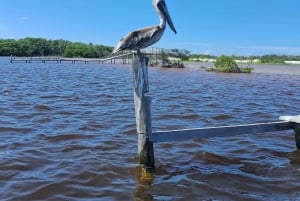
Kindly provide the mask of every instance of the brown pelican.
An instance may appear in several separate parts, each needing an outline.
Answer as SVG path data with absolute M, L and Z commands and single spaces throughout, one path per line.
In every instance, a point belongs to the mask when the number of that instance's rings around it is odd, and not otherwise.
M 171 18 L 169 14 L 165 0 L 153 0 L 153 5 L 156 10 L 158 15 L 160 19 L 160 24 L 155 26 L 148 27 L 138 30 L 133 31 L 129 33 L 123 38 L 120 41 L 114 49 L 113 54 L 119 51 L 124 50 L 137 50 L 138 54 L 140 54 L 140 49 L 142 49 L 150 46 L 159 41 L 163 34 L 166 27 L 166 22 L 167 22 L 169 26 L 173 31 L 175 34 L 177 33 Z

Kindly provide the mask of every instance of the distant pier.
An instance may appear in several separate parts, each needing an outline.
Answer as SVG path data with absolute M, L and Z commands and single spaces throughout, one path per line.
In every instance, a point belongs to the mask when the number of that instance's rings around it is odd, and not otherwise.
M 120 55 L 108 58 L 103 59 L 93 58 L 75 58 L 55 57 L 51 56 L 43 57 L 10 57 L 10 63 L 20 62 L 27 63 L 34 63 L 39 62 L 44 63 L 48 62 L 61 63 L 65 62 L 74 63 L 86 63 L 84 64 L 93 63 L 103 63 L 106 61 L 110 61 L 111 63 L 115 63 L 115 60 L 118 59 L 122 59 L 123 63 L 124 64 L 129 63 L 129 59 L 125 58 L 125 56 L 129 56 L 133 54 L 127 54 L 125 55 Z
M 130 51 L 123 51 L 119 53 L 120 54 L 110 56 L 106 58 L 68 58 L 57 56 L 43 56 L 25 57 L 21 57 L 11 56 L 10 59 L 10 63 L 20 62 L 27 63 L 34 63 L 39 62 L 44 63 L 48 62 L 61 63 L 65 62 L 74 63 L 86 63 L 84 64 L 93 63 L 99 63 L 99 64 L 110 61 L 111 64 L 115 64 L 117 60 L 122 62 L 122 64 L 128 64 L 132 63 L 133 57 L 134 52 Z M 151 47 L 152 48 L 147 48 L 142 51 L 146 56 L 150 58 L 151 61 L 157 63 L 159 59 L 158 56 L 163 52 L 168 52 L 168 50 L 165 50 L 161 48 L 157 48 Z

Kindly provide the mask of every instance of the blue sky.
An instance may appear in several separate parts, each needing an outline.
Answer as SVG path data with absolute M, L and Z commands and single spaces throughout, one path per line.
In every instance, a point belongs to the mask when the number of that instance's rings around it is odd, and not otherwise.
M 300 0 L 294 0 L 180 0 L 166 0 L 172 18 L 178 33 L 177 36 L 168 28 L 160 42 L 154 45 L 156 47 L 185 49 L 198 54 L 209 54 L 213 55 L 228 54 L 242 55 L 285 54 L 300 55 Z M 0 0 L 0 38 L 9 38 L 18 39 L 26 37 L 39 37 L 49 39 L 63 39 L 71 41 L 115 46 L 119 40 L 129 31 L 151 25 L 158 24 L 159 20 L 152 6 L 152 0 L 53 0 L 49 1 L 39 0 Z

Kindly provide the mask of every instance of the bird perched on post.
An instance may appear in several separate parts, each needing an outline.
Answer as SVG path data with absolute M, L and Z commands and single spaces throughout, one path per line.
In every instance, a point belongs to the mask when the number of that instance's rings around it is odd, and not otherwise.
M 137 50 L 137 53 L 141 56 L 140 48 L 141 49 L 148 47 L 152 45 L 160 40 L 164 32 L 166 27 L 166 22 L 175 34 L 177 33 L 169 13 L 166 5 L 165 0 L 153 0 L 153 5 L 160 19 L 160 21 L 159 25 L 147 27 L 142 29 L 133 31 L 129 33 L 124 37 L 123 37 L 114 49 L 112 53 L 113 54 L 118 52 L 122 50 Z

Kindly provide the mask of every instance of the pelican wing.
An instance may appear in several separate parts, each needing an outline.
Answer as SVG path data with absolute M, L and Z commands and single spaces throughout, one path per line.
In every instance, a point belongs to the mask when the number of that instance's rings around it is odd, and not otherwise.
M 147 47 L 151 45 L 155 42 L 156 42 L 156 33 L 158 32 L 159 28 L 158 26 L 151 26 L 153 27 L 148 27 L 141 30 L 140 31 L 138 35 L 137 40 L 135 45 L 140 49 Z
M 131 49 L 135 50 L 137 49 L 141 49 L 150 45 L 157 41 L 155 39 L 154 41 L 155 35 L 159 29 L 159 27 L 157 26 L 153 26 L 151 27 L 147 27 L 143 29 L 134 31 L 129 33 L 124 37 L 123 37 L 115 48 L 113 52 L 113 53 L 117 52 L 121 50 Z

